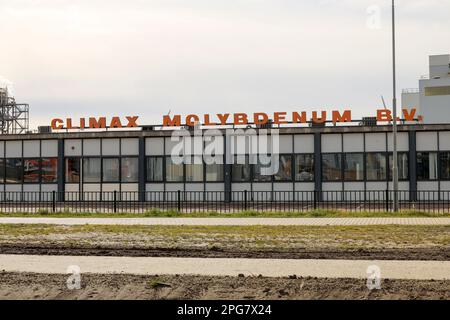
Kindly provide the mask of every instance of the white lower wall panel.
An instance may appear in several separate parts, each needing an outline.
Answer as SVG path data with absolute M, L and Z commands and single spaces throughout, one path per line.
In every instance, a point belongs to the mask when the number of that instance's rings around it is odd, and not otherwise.
M 99 201 L 100 199 L 100 194 L 101 188 L 100 184 L 84 184 L 83 187 L 83 200 L 88 201 Z
M 439 194 L 438 190 L 439 182 L 435 181 L 418 181 L 417 186 L 418 193 L 417 196 L 418 200 L 438 200 L 439 198 Z

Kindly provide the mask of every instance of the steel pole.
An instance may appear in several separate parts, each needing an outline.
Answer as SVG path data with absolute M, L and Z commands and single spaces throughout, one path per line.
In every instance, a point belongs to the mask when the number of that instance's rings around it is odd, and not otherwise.
M 398 179 L 398 164 L 397 141 L 397 109 L 396 86 L 396 49 L 395 26 L 395 0 L 392 0 L 392 48 L 393 70 L 393 162 L 392 166 L 393 172 L 393 192 L 394 190 L 393 199 L 393 211 L 396 212 L 399 210 Z

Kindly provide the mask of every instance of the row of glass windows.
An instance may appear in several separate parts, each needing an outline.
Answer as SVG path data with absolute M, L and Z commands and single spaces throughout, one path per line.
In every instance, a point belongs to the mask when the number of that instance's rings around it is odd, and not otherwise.
M 256 164 L 250 164 L 248 156 L 243 159 L 242 164 L 237 162 L 239 160 L 236 156 L 231 173 L 233 182 L 257 181 L 259 182 L 274 181 L 292 181 L 293 177 L 293 173 L 295 173 L 295 179 L 299 181 L 313 181 L 314 177 L 314 163 L 312 154 L 307 154 L 303 155 L 280 155 L 278 170 L 274 175 L 269 175 L 261 169 L 270 167 L 259 162 Z M 147 157 L 147 181 L 152 182 L 163 182 L 165 177 L 167 182 L 200 182 L 204 181 L 209 182 L 219 182 L 224 180 L 224 168 L 223 164 L 209 164 L 195 163 L 175 164 L 170 157 L 161 157 Z M 294 164 L 293 158 L 295 158 L 295 170 L 293 170 Z
M 156 156 L 158 157 L 148 157 L 146 162 L 147 182 L 163 182 L 165 176 L 165 181 L 170 182 L 181 182 L 185 181 L 190 182 L 220 182 L 224 180 L 224 168 L 223 164 L 205 164 L 201 163 L 201 158 L 196 160 L 200 163 L 196 163 L 195 159 L 191 159 L 190 163 L 179 164 L 174 162 L 171 157 Z
M 392 179 L 392 154 L 382 153 L 351 153 L 347 154 L 338 153 L 334 154 L 322 154 L 322 181 L 383 181 Z M 80 183 L 81 164 L 83 168 L 83 181 L 89 183 L 112 182 L 134 183 L 138 182 L 138 157 L 78 158 L 65 158 L 65 182 L 70 183 Z M 306 182 L 314 180 L 314 156 L 310 154 L 299 155 L 280 155 L 278 170 L 274 175 L 264 175 L 261 170 L 267 166 L 260 163 L 250 164 L 247 156 L 244 163 L 239 163 L 237 158 L 232 166 L 231 173 L 233 182 L 246 182 L 251 181 L 260 182 L 281 181 L 301 181 Z M 146 157 L 146 177 L 148 182 L 203 182 L 220 182 L 224 180 L 224 164 L 209 164 L 195 163 L 175 164 L 170 157 Z M 57 158 L 9 158 L 0 160 L 0 183 L 56 183 L 58 178 L 57 173 Z M 450 180 L 450 152 L 417 152 L 417 177 L 419 181 L 440 179 L 445 180 Z M 408 167 L 408 153 L 398 153 L 399 180 L 408 180 L 409 176 Z
M 28 159 L 16 158 L 9 158 L 5 159 L 0 159 L 0 183 L 57 183 L 57 167 L 58 163 L 57 158 L 32 158 Z
M 345 154 L 338 153 L 334 154 L 322 154 L 322 181 L 361 181 L 365 180 L 372 181 L 385 181 L 388 179 L 392 179 L 392 154 L 380 153 L 369 153 L 365 154 L 361 153 L 353 153 Z M 399 180 L 408 180 L 408 153 L 399 153 L 398 156 Z M 388 167 L 390 168 L 388 173 Z
M 88 183 L 98 183 L 102 182 L 109 183 L 113 182 L 132 183 L 138 182 L 138 157 L 111 157 L 105 158 L 95 157 L 89 158 L 66 158 L 65 163 L 65 179 L 66 183 L 80 183 L 81 162 L 82 164 L 82 168 L 83 182 Z

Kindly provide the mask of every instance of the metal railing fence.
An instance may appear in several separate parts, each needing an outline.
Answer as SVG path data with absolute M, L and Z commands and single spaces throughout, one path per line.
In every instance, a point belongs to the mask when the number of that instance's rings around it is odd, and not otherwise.
M 132 213 L 145 213 L 153 210 L 164 211 L 174 211 L 182 213 L 209 212 L 229 213 L 246 211 L 269 212 L 307 212 L 317 210 L 342 210 L 354 212 L 375 211 L 388 211 L 392 210 L 393 191 L 382 191 L 234 191 L 229 192 L 217 191 L 163 191 L 131 192 L 127 191 L 81 192 L 0 192 L 0 212 L 22 212 L 26 213 L 41 212 L 65 212 L 78 213 L 82 212 L 115 213 L 123 212 Z M 400 200 L 400 210 L 405 210 L 444 213 L 450 212 L 450 191 L 399 191 L 398 196 Z

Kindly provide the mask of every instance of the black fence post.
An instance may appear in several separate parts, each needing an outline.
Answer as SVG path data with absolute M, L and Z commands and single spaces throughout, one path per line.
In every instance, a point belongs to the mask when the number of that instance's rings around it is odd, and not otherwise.
M 385 198 L 386 211 L 389 212 L 390 208 L 389 203 L 389 191 L 387 188 Z
M 179 189 L 177 192 L 177 211 L 180 212 L 181 212 L 181 192 Z
M 248 197 L 247 190 L 245 190 L 244 193 L 244 210 L 247 210 L 248 206 L 247 200 L 248 202 Z
M 52 212 L 56 212 L 56 192 L 54 191 L 52 191 Z
M 313 191 L 313 205 L 315 211 L 317 208 L 317 199 L 318 191 Z
M 117 192 L 118 191 L 114 190 L 113 195 L 113 210 L 115 214 L 117 211 Z

